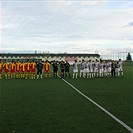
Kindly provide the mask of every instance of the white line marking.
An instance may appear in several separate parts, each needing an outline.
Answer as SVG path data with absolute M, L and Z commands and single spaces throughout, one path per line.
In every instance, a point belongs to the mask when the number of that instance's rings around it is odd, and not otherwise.
M 97 103 L 90 98 L 84 94 L 71 84 L 64 79 L 61 79 L 70 86 L 76 91 L 84 97 L 95 105 L 99 108 L 104 112 L 107 114 L 117 122 L 127 129 L 129 131 L 132 133 L 133 133 L 133 129 L 126 124 L 115 116 L 108 111 Z M 59 77 L 60 77 L 60 76 L 59 75 Z

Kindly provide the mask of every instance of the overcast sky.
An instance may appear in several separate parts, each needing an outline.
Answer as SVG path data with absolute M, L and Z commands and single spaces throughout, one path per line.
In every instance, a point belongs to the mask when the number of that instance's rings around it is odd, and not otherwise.
M 129 0 L 119 1 L 121 0 L 114 0 L 116 1 L 108 0 L 86 1 L 76 0 L 71 1 L 65 0 L 50 0 L 46 1 L 42 0 L 24 0 L 20 1 L 10 0 L 2 0 L 0 5 L 1 11 L 0 19 L 1 23 L 0 27 L 1 39 L 1 46 L 0 51 L 9 53 L 14 52 L 34 52 L 35 50 L 40 52 L 47 51 L 54 53 L 65 53 L 63 52 L 72 53 L 93 53 L 97 52 L 101 53 L 105 52 L 124 51 L 128 51 L 133 49 L 133 1 Z

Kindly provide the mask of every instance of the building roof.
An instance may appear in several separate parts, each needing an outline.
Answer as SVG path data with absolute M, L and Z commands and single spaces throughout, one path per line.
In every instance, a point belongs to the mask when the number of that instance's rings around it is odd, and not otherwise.
M 60 54 L 52 53 L 45 53 L 47 54 L 39 53 L 0 53 L 0 56 L 5 57 L 3 56 L 8 56 L 13 57 L 13 56 L 17 57 L 15 56 L 19 57 L 17 56 L 23 57 L 21 56 L 25 57 L 29 57 L 33 56 L 32 57 L 44 56 L 48 56 L 55 57 L 56 56 L 65 57 L 63 56 L 68 57 L 82 57 L 80 56 L 85 57 L 100 57 L 100 55 L 98 54 L 83 54 L 85 53 L 81 54 L 83 53 L 77 54 L 78 53 L 74 54 L 76 53 L 71 54 L 67 53 L 58 53 Z

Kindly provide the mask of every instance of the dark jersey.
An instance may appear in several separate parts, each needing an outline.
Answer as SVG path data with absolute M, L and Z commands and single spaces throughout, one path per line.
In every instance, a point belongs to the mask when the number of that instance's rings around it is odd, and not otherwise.
M 58 64 L 57 63 L 53 63 L 53 70 L 55 73 L 58 69 Z
M 37 62 L 37 70 L 42 70 L 43 68 L 43 64 L 39 62 L 38 64 Z
M 115 63 L 112 63 L 111 66 L 112 69 L 115 69 Z
M 63 63 L 61 63 L 60 66 L 61 69 L 65 69 L 65 64 Z
M 69 72 L 70 64 L 69 63 L 65 63 L 65 72 Z

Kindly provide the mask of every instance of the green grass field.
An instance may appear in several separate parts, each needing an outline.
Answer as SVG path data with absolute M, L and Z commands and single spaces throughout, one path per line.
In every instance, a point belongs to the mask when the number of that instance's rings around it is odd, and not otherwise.
M 57 79 L 51 78 L 52 79 L 26 80 L 24 79 L 0 80 L 0 133 L 130 133 L 130 132 L 106 114 L 93 104 L 78 93 L 71 87 L 62 80 L 58 78 Z M 94 79 L 65 79 L 79 90 L 99 104 L 132 128 L 133 128 L 133 87 L 132 82 L 133 74 L 133 67 L 129 64 L 124 65 L 124 78 L 106 78 L 102 79 L 98 78 Z

